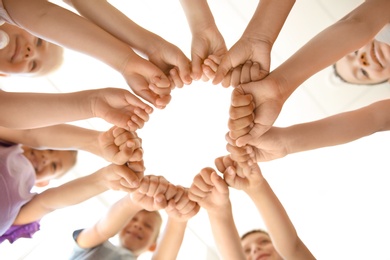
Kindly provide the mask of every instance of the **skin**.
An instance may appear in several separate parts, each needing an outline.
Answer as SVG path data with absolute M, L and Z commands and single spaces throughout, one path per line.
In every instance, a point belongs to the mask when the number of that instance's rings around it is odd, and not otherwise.
M 40 187 L 48 185 L 51 179 L 60 177 L 70 170 L 74 166 L 76 161 L 76 157 L 77 153 L 75 151 L 55 150 L 40 150 L 24 146 L 23 145 L 24 156 L 30 161 L 34 168 L 36 173 L 36 181 L 35 185 Z
M 260 232 L 255 232 L 257 233 L 250 234 L 243 239 L 242 239 L 241 243 L 244 250 L 245 256 L 247 260 L 282 260 L 281 256 L 277 252 L 274 247 L 268 235 Z
M 356 84 L 377 84 L 389 80 L 390 76 L 390 45 L 374 40 L 368 43 L 356 51 L 345 56 L 335 63 L 336 73 L 344 80 L 349 83 Z
M 135 215 L 126 225 L 120 232 L 119 235 L 121 245 L 131 251 L 135 254 L 138 255 L 148 250 L 153 249 L 156 245 L 156 239 L 158 235 L 162 222 L 162 220 L 156 212 L 152 212 L 144 210 L 142 210 Z
M 5 48 L 0 50 L 0 73 L 4 75 L 37 76 L 43 76 L 55 70 L 62 64 L 63 58 L 63 48 L 59 46 L 41 39 L 18 27 L 8 24 L 3 24 L 0 29 L 8 34 L 10 39 L 8 44 Z

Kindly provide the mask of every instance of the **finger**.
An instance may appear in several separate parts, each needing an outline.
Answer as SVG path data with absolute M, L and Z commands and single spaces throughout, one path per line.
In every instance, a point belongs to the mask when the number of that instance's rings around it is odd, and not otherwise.
M 153 175 L 149 175 L 149 185 L 148 190 L 146 194 L 147 196 L 152 197 L 154 196 L 158 187 L 159 183 L 158 177 Z
M 162 176 L 158 176 L 158 186 L 156 190 L 154 195 L 159 194 L 163 194 L 165 198 L 165 194 L 168 189 L 169 185 L 169 182 Z
M 213 171 L 214 173 L 214 169 L 210 168 L 211 167 L 206 167 L 201 170 L 199 174 L 200 174 L 202 178 L 204 183 L 207 184 L 207 185 L 212 187 L 213 185 L 212 181 L 211 181 L 210 177 L 212 173 Z
M 191 63 L 185 56 L 181 56 L 184 58 L 180 59 L 179 59 L 177 71 L 179 72 L 180 77 L 180 81 L 187 85 L 189 85 L 192 83 L 191 70 Z
M 251 61 L 247 61 L 242 67 L 241 73 L 240 76 L 240 83 L 242 84 L 247 83 L 251 81 L 252 81 L 251 76 L 252 63 L 253 64 Z
M 219 172 L 224 173 L 227 167 L 225 165 L 223 161 L 224 156 L 222 157 L 220 157 L 216 158 L 214 162 Z
M 125 166 L 118 166 L 120 167 L 120 171 L 116 173 L 130 185 L 127 185 L 127 187 L 135 188 L 139 186 L 140 180 L 139 176 L 134 172 L 130 169 Z
M 210 79 L 214 78 L 215 73 L 210 67 L 206 65 L 202 65 L 202 71 L 204 75 L 206 75 L 207 78 Z
M 167 207 L 168 203 L 164 195 L 160 193 L 155 196 L 154 197 L 154 203 L 157 209 L 162 209 Z
M 214 78 L 212 82 L 213 85 L 219 84 L 227 74 L 232 67 L 233 67 L 230 60 L 230 56 L 228 55 L 224 55 L 219 65 Z
M 142 109 L 149 114 L 153 112 L 153 108 L 147 104 L 142 101 L 137 97 L 131 93 L 129 91 L 125 90 L 125 99 L 129 105 L 137 106 L 138 107 Z
M 225 181 L 215 172 L 213 172 L 210 177 L 211 180 L 214 186 L 219 193 L 223 194 L 227 194 L 228 192 L 228 187 Z
M 144 110 L 137 107 L 135 107 L 134 110 L 134 112 L 138 118 L 139 118 L 145 122 L 147 122 L 149 119 L 149 114 L 151 113 L 148 113 Z
M 171 86 L 173 83 L 172 89 L 175 87 L 182 88 L 184 84 L 184 83 L 180 77 L 179 72 L 178 74 L 177 68 L 172 68 L 169 72 L 169 73 L 171 80 Z
M 248 127 L 251 125 L 253 125 L 254 118 L 253 114 L 250 114 L 250 115 L 236 119 L 230 119 L 229 117 L 228 123 L 228 127 L 230 131 L 235 131 L 243 129 Z
M 251 65 L 250 72 L 251 81 L 257 81 L 262 79 L 269 73 L 264 73 L 264 71 L 262 71 L 259 63 L 255 62 Z
M 171 99 L 171 96 L 169 95 L 167 96 L 160 96 L 156 98 L 156 107 L 160 109 L 164 109 L 169 103 Z
M 231 86 L 236 87 L 240 84 L 241 72 L 242 68 L 243 67 L 239 66 L 235 68 L 234 68 L 231 73 L 232 77 L 231 75 Z
M 175 199 L 174 198 L 177 193 L 178 193 L 178 189 L 177 186 L 174 185 L 170 183 L 169 184 L 165 193 L 165 196 L 167 200 Z
M 202 174 L 202 170 L 200 174 L 199 174 L 195 176 L 193 183 L 196 187 L 204 192 L 207 192 L 212 189 L 211 182 L 207 183 L 202 175 Z M 203 173 L 204 176 L 206 174 L 204 173 Z M 206 178 L 208 177 L 206 176 L 205 176 Z
M 196 55 L 192 55 L 192 59 L 191 63 L 192 65 L 191 72 L 191 76 L 193 80 L 200 80 L 202 76 L 202 69 L 201 65 L 203 64 L 203 60 L 198 56 Z
M 130 157 L 128 157 L 128 161 L 131 162 L 133 162 L 142 161 L 143 157 L 143 149 L 141 148 L 137 149 L 136 149 Z M 144 171 L 144 167 L 143 169 L 140 171 Z
M 234 106 L 230 106 L 229 111 L 229 117 L 232 119 L 237 119 L 248 116 L 252 115 L 253 117 L 253 112 L 255 107 L 253 102 L 252 101 L 249 105 L 236 107 Z
M 215 73 L 216 72 L 218 68 L 218 64 L 215 63 L 213 59 L 210 56 L 206 59 L 205 59 L 203 64 L 211 70 L 214 75 Z
M 231 130 L 229 133 L 229 137 L 234 140 L 234 143 L 235 145 L 240 147 L 241 146 L 237 145 L 236 140 L 240 137 L 245 135 L 249 133 L 252 128 L 253 124 L 252 124 L 249 126 L 241 129 L 235 130 Z
M 232 72 L 234 72 L 230 70 L 225 76 L 222 81 L 221 84 L 223 87 L 227 88 L 231 86 L 232 76 Z
M 250 94 L 245 94 L 245 93 L 241 86 L 239 86 L 232 91 L 231 100 L 231 105 L 235 107 L 249 106 L 253 100 L 253 96 Z
M 191 194 L 199 198 L 202 198 L 206 196 L 208 191 L 204 191 L 200 189 L 198 189 L 200 188 L 194 185 L 193 184 L 190 188 L 189 193 L 187 194 Z

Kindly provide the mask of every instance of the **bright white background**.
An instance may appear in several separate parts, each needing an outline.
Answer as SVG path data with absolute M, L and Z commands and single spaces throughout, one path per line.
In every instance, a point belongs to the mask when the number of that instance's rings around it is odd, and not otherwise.
M 264 174 L 285 207 L 301 238 L 319 260 L 371 259 L 390 259 L 389 245 L 390 215 L 388 208 L 389 189 L 388 160 L 390 137 L 388 133 L 378 133 L 348 144 L 290 155 L 284 158 L 260 164 Z M 162 175 L 175 184 L 189 187 L 194 176 L 202 167 L 213 166 L 214 158 L 226 154 L 224 136 L 227 131 L 228 110 L 231 90 L 201 82 L 196 82 L 189 86 L 173 91 L 171 104 L 164 110 L 155 110 L 146 126 L 139 132 L 145 152 L 146 174 Z M 346 85 L 333 80 L 331 68 L 327 68 L 305 82 L 286 103 L 275 125 L 284 126 L 322 118 L 340 112 L 357 108 L 390 96 L 389 85 L 370 87 Z M 82 204 L 55 212 L 43 219 L 41 223 L 42 229 L 31 239 L 21 239 L 11 245 L 6 243 L 0 244 L 0 259 L 67 259 L 73 245 L 71 234 L 74 229 L 86 227 L 99 219 L 112 202 L 124 195 L 118 192 L 108 192 Z M 67 50 L 63 67 L 57 72 L 45 78 L 33 79 L 7 78 L 0 81 L 1 87 L 7 91 L 69 92 L 83 89 L 107 87 L 128 87 L 120 75 L 100 62 L 84 55 Z M 319 31 L 337 20 L 362 1 L 358 0 L 341 1 L 331 0 L 299 0 L 295 5 L 274 47 L 272 55 L 272 69 L 277 66 Z M 113 4 L 138 23 L 177 45 L 190 57 L 191 36 L 178 0 L 165 0 L 122 1 L 114 0 Z M 253 0 L 208 0 L 215 18 L 229 48 L 240 36 L 259 1 Z M 215 246 L 206 213 L 202 210 L 189 222 L 179 259 L 219 259 Z M 261 218 L 248 198 L 238 191 L 230 190 L 236 224 L 240 234 L 255 228 L 265 228 Z M 81 151 L 76 168 L 63 180 L 52 185 L 58 185 L 65 181 L 90 173 L 107 164 L 101 159 Z M 96 118 L 74 124 L 101 130 L 109 129 L 109 125 Z M 150 259 L 150 255 L 146 253 L 142 259 Z M 318 55 L 327 55 L 319 51 Z

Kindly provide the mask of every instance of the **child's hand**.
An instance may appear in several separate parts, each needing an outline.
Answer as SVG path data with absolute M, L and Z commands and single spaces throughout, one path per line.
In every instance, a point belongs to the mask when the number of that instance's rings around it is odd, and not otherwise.
M 211 168 L 203 168 L 200 173 L 195 176 L 192 184 L 189 190 L 189 198 L 193 201 L 197 202 L 200 206 L 204 208 L 208 211 L 215 211 L 230 204 L 228 187 L 224 180 Z
M 161 109 L 165 107 L 169 102 L 171 98 L 170 94 L 171 88 L 171 83 L 167 76 L 162 72 L 159 68 L 149 61 L 142 58 L 134 53 L 130 53 L 128 57 L 123 66 L 122 73 L 128 84 L 135 94 L 154 105 L 156 107 Z
M 213 84 L 217 84 L 221 83 L 223 79 L 232 69 L 244 64 L 249 61 L 260 64 L 257 71 L 251 71 L 251 75 L 252 81 L 257 81 L 267 76 L 269 72 L 270 68 L 270 53 L 272 46 L 269 42 L 267 42 L 255 39 L 242 38 L 238 41 L 237 41 L 223 57 L 219 65 L 213 80 Z
M 112 164 L 104 168 L 103 175 L 103 185 L 113 190 L 119 190 L 127 192 L 131 192 L 138 188 L 143 174 L 135 172 L 125 165 L 120 165 Z
M 227 52 L 227 48 L 223 37 L 216 26 L 212 26 L 211 28 L 197 28 L 197 32 L 193 32 L 192 44 L 191 48 L 192 66 L 192 79 L 197 80 L 202 79 L 203 81 L 207 81 L 210 79 L 207 75 L 203 73 L 202 65 L 207 57 L 210 55 L 222 56 Z
M 247 83 L 253 81 L 259 80 L 259 76 L 260 66 L 258 63 L 250 61 L 246 61 L 244 65 L 240 65 L 234 68 L 230 69 L 230 71 L 226 74 L 222 80 L 221 84 L 223 87 L 227 87 L 231 86 L 236 87 L 240 84 Z M 210 55 L 204 62 L 203 67 L 203 73 L 210 79 L 214 79 L 216 72 L 221 61 L 222 57 L 218 57 L 214 55 Z
M 115 126 L 106 131 L 99 134 L 98 139 L 98 144 L 102 154 L 103 158 L 110 162 L 115 164 L 122 165 L 129 161 L 141 161 L 143 156 L 142 145 L 142 140 L 137 136 L 136 132 L 131 132 L 119 127 Z
M 253 101 L 253 96 L 250 94 L 242 94 L 238 91 L 233 90 L 231 98 L 231 105 L 229 111 L 229 117 L 228 126 L 230 131 L 229 136 L 234 140 L 240 137 L 249 133 L 253 126 L 254 116 L 254 111 L 255 105 Z
M 180 49 L 176 46 L 164 40 L 160 40 L 154 47 L 154 51 L 147 54 L 149 61 L 158 67 L 167 75 L 168 74 L 171 81 L 171 89 L 174 89 L 176 87 L 181 88 L 184 84 L 188 85 L 192 83 L 191 72 L 191 62 Z
M 87 96 L 93 116 L 101 118 L 114 125 L 133 131 L 143 127 L 144 123 L 149 120 L 149 114 L 153 112 L 153 108 L 144 103 L 139 99 L 128 91 L 123 89 L 111 88 L 104 88 L 106 89 L 101 89 L 85 91 L 83 93 L 91 94 Z M 81 102 L 85 103 L 85 96 Z
M 259 189 L 262 184 L 264 180 L 261 172 L 259 167 L 256 163 L 250 166 L 250 171 L 245 171 L 241 168 L 228 156 L 224 156 L 216 159 L 215 162 L 217 169 L 224 175 L 224 179 L 229 186 L 236 189 L 240 190 L 244 190 L 246 192 L 255 191 Z M 238 172 L 245 176 L 243 177 L 239 176 Z
M 237 112 L 234 118 L 231 114 L 229 121 L 230 138 L 236 139 L 236 146 L 243 146 L 248 144 L 260 148 L 260 136 L 270 129 L 278 116 L 287 97 L 281 93 L 282 89 L 278 87 L 277 81 L 268 80 L 268 77 L 262 80 L 241 85 L 233 90 L 232 95 L 232 101 L 231 112 L 233 109 Z M 253 101 L 254 108 L 250 105 Z M 246 103 L 242 101 L 246 99 Z M 253 99 L 249 97 L 252 95 Z
M 145 209 L 149 211 L 159 210 L 164 208 L 168 205 L 168 201 L 173 198 L 176 193 L 176 187 L 170 183 L 162 176 L 146 175 L 142 180 L 137 190 L 131 194 L 133 202 L 139 205 Z
M 165 210 L 169 217 L 178 221 L 184 222 L 187 221 L 198 213 L 200 208 L 198 204 L 198 203 L 195 202 L 189 199 L 188 194 L 188 189 L 181 186 L 176 186 L 177 190 L 177 192 L 171 200 L 169 200 L 168 205 Z

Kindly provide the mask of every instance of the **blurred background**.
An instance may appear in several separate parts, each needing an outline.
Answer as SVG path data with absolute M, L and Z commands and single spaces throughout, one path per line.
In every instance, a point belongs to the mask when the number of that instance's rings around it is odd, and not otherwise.
M 389 259 L 390 231 L 388 201 L 390 195 L 388 165 L 390 135 L 384 131 L 348 144 L 289 155 L 284 158 L 260 164 L 263 173 L 287 211 L 301 238 L 317 259 Z M 138 133 L 143 140 L 144 158 L 147 174 L 163 175 L 172 183 L 189 187 L 195 175 L 204 167 L 214 167 L 214 158 L 227 154 L 224 136 L 227 131 L 227 123 L 231 90 L 205 82 L 195 82 L 191 85 L 172 91 L 172 100 L 165 110 L 155 110 L 150 119 Z M 287 101 L 275 125 L 285 126 L 314 120 L 367 105 L 375 101 L 390 97 L 390 85 L 366 86 L 347 85 L 336 80 L 331 68 L 326 68 L 305 82 Z M 55 212 L 45 217 L 41 222 L 41 230 L 35 234 L 33 239 L 20 239 L 11 245 L 7 242 L 0 244 L 0 259 L 14 260 L 19 259 L 67 259 L 73 247 L 72 230 L 86 227 L 98 220 L 112 203 L 124 195 L 120 192 L 109 191 L 84 203 Z M 55 92 L 71 92 L 85 89 L 111 87 L 128 88 L 126 82 L 116 71 L 97 60 L 66 49 L 64 65 L 56 72 L 43 78 L 27 78 L 9 77 L 0 79 L 0 87 L 7 91 Z M 275 68 L 285 60 L 316 34 L 339 19 L 363 1 L 357 0 L 298 0 L 293 8 L 273 48 L 271 68 Z M 178 0 L 159 0 L 126 1 L 112 0 L 110 2 L 137 23 L 181 48 L 186 55 L 190 58 L 191 36 L 184 13 Z M 208 0 L 209 4 L 219 28 L 229 48 L 238 40 L 250 19 L 258 3 L 254 0 Z M 202 209 L 189 223 L 178 259 L 184 260 L 201 259 L 214 260 L 219 259 L 206 212 Z M 230 190 L 236 225 L 240 234 L 255 228 L 265 228 L 263 221 L 250 200 L 242 192 Z M 102 159 L 81 151 L 76 167 L 63 179 L 51 183 L 56 186 L 75 178 L 91 173 L 108 164 Z M 104 131 L 111 127 L 99 118 L 72 123 L 77 125 Z M 150 259 L 150 254 L 145 254 L 140 259 Z M 60 0 L 54 2 L 67 7 Z

